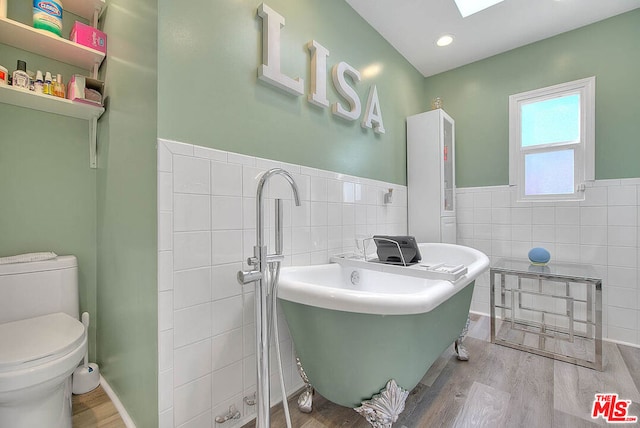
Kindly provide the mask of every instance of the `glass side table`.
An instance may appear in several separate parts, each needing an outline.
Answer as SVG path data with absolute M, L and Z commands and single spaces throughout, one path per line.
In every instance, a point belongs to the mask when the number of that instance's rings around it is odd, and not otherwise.
M 550 263 L 545 266 L 532 265 L 528 260 L 508 259 L 500 259 L 490 267 L 491 342 L 498 344 L 602 371 L 602 282 L 592 266 L 568 263 Z

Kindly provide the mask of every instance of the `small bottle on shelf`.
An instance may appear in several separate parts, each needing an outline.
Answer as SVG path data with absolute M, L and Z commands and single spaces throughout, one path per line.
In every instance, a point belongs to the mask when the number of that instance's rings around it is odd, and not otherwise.
M 31 91 L 34 91 L 35 89 L 35 85 L 36 75 L 33 71 L 29 70 L 27 70 L 27 73 L 29 77 L 29 85 L 28 89 Z
M 57 97 L 64 98 L 65 98 L 65 88 L 61 74 L 57 74 L 57 77 L 54 82 L 53 91 L 53 95 Z
M 12 84 L 14 87 L 29 90 L 29 80 L 30 82 L 29 76 L 26 71 L 26 62 L 18 59 L 17 64 L 17 69 L 13 73 L 12 80 Z
M 43 94 L 43 88 L 44 84 L 42 72 L 39 70 L 37 70 L 36 76 L 34 84 L 34 91 L 39 94 Z
M 43 93 L 47 95 L 52 95 L 52 79 L 51 74 L 48 70 L 45 75 L 44 83 L 43 88 Z
M 7 69 L 0 65 L 0 85 L 5 85 L 9 84 L 9 73 Z

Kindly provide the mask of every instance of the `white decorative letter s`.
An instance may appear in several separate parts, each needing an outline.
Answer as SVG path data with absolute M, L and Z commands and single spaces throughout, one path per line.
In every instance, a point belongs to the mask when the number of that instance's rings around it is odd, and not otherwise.
M 349 65 L 345 62 L 340 62 L 332 68 L 332 76 L 334 85 L 341 96 L 349 102 L 350 110 L 345 109 L 337 102 L 333 104 L 332 109 L 333 114 L 348 120 L 357 120 L 361 113 L 361 103 L 356 92 L 352 87 L 348 85 L 344 75 L 347 74 L 356 82 L 360 81 L 360 73 L 354 68 Z
M 376 85 L 373 85 L 370 89 L 366 109 L 365 116 L 362 122 L 362 128 L 373 128 L 374 132 L 379 133 L 386 133 L 383 124 L 382 115 L 379 102 Z
M 302 78 L 293 79 L 283 74 L 280 69 L 281 61 L 280 28 L 284 27 L 285 21 L 284 17 L 279 14 L 262 2 L 258 9 L 258 15 L 263 19 L 263 63 L 258 69 L 258 78 L 279 88 L 293 95 L 302 95 L 304 91 L 304 82 Z

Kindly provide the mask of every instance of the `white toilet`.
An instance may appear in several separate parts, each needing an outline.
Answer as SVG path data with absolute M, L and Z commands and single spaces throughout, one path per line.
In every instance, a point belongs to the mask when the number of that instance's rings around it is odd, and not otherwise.
M 72 393 L 71 375 L 84 356 L 87 345 L 84 326 L 78 319 L 79 312 L 77 259 L 73 256 L 61 256 L 54 259 L 43 261 L 0 265 L 0 427 L 23 428 L 43 427 L 50 428 L 72 428 L 71 398 Z

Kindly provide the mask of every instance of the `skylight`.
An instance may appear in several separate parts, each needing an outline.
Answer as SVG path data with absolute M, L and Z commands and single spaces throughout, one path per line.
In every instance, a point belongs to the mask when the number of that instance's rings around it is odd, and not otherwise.
M 504 0 L 454 0 L 463 18 L 464 18 L 490 7 L 503 1 Z

